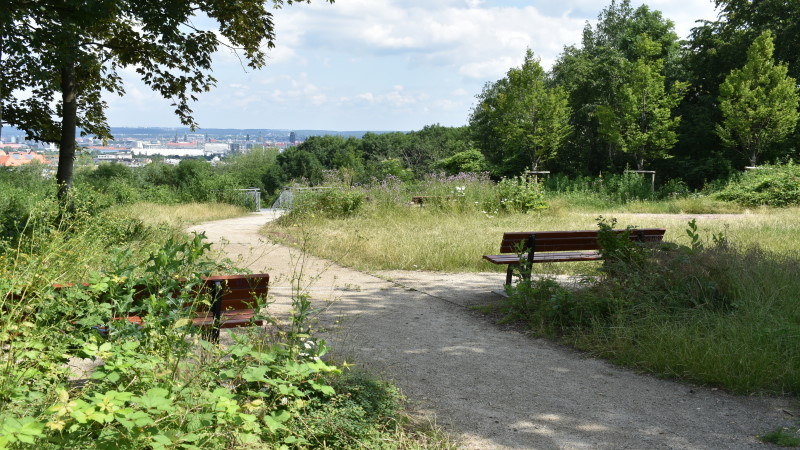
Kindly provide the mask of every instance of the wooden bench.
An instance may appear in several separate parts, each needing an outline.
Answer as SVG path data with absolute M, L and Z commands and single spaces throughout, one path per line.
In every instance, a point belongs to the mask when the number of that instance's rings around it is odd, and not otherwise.
M 248 274 L 246 275 L 220 275 L 205 277 L 204 289 L 211 295 L 213 300 L 210 305 L 199 303 L 195 306 L 196 316 L 193 320 L 194 325 L 209 332 L 210 337 L 215 341 L 219 339 L 220 329 L 227 328 L 247 327 L 252 325 L 263 326 L 263 319 L 255 317 L 257 312 L 255 308 L 260 304 L 259 299 L 266 299 L 268 292 L 269 274 Z
M 511 285 L 513 268 L 523 263 L 527 266 L 523 273 L 524 277 L 529 277 L 532 264 L 537 263 L 585 261 L 594 261 L 602 259 L 598 242 L 598 230 L 583 230 L 579 231 L 504 232 L 499 255 L 484 255 L 483 258 L 495 264 L 503 264 L 508 265 L 506 280 L 506 285 Z M 651 242 L 661 242 L 666 229 L 648 228 L 646 229 L 620 230 L 612 230 L 618 234 L 629 233 L 631 240 L 644 243 Z
M 241 275 L 219 275 L 203 277 L 200 285 L 190 289 L 189 296 L 189 300 L 182 305 L 189 310 L 193 311 L 192 324 L 200 329 L 215 342 L 219 339 L 220 329 L 227 328 L 245 327 L 253 325 L 262 326 L 264 321 L 256 316 L 256 307 L 260 304 L 259 299 L 266 299 L 268 292 L 269 274 L 245 274 Z M 115 317 L 114 320 L 124 320 L 139 325 L 143 325 L 147 318 L 140 315 L 130 315 L 122 317 Z M 134 287 L 134 300 L 145 300 L 150 294 L 147 286 Z M 74 283 L 65 285 L 55 285 L 56 289 L 74 287 Z M 171 297 L 176 298 L 180 296 L 180 291 L 165 294 Z M 106 329 L 100 328 L 101 333 L 107 333 Z M 182 285 L 182 291 L 189 288 Z M 210 298 L 210 302 L 201 301 Z

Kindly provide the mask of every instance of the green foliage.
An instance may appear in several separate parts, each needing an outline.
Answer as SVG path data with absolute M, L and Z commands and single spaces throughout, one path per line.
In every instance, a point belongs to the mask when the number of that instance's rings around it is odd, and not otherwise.
M 630 239 L 631 232 L 635 232 L 635 227 L 631 226 L 626 227 L 622 233 L 617 232 L 615 228 L 617 221 L 614 217 L 609 221 L 601 216 L 597 219 L 598 233 L 598 243 L 600 247 L 600 252 L 603 257 L 603 271 L 612 276 L 622 275 L 633 267 L 643 266 L 648 258 L 648 251 L 642 243 L 636 242 Z
M 521 213 L 546 209 L 548 205 L 544 198 L 543 190 L 538 182 L 520 176 L 512 178 L 503 178 L 497 185 L 497 198 L 496 209 L 500 211 L 511 212 L 523 212 Z
M 742 68 L 732 70 L 720 87 L 719 106 L 724 118 L 722 123 L 717 125 L 716 131 L 725 146 L 736 148 L 749 158 L 751 166 L 755 166 L 760 155 L 773 143 L 782 141 L 794 130 L 799 117 L 798 104 L 800 97 L 797 91 L 796 80 L 787 75 L 788 67 L 783 64 L 777 64 L 772 60 L 774 51 L 773 34 L 769 31 L 764 31 L 753 43 L 747 52 L 747 61 Z
M 609 144 L 614 145 L 622 151 L 633 155 L 638 170 L 644 170 L 644 163 L 654 159 L 671 157 L 667 151 L 674 146 L 677 140 L 675 129 L 680 121 L 680 117 L 672 117 L 672 111 L 679 103 L 687 84 L 676 82 L 668 93 L 665 88 L 665 75 L 663 75 L 663 60 L 653 58 L 660 52 L 657 44 L 645 35 L 636 44 L 638 59 L 625 65 L 625 77 L 614 102 L 598 106 L 599 132 Z
M 690 222 L 686 231 L 689 246 L 666 243 L 654 247 L 642 247 L 610 232 L 616 221 L 600 220 L 602 253 L 612 262 L 606 262 L 605 276 L 578 289 L 564 287 L 551 279 L 518 284 L 512 288 L 505 308 L 509 319 L 523 320 L 539 333 L 561 336 L 579 347 L 626 365 L 662 375 L 721 386 L 736 392 L 800 393 L 798 349 L 786 339 L 796 333 L 800 311 L 792 293 L 798 283 L 799 255 L 780 256 L 757 248 L 737 248 L 722 233 L 705 240 L 696 221 Z
M 479 145 L 487 139 L 499 139 L 499 142 L 481 146 L 484 153 L 491 162 L 497 166 L 503 174 L 519 173 L 521 168 L 530 165 L 535 171 L 540 164 L 553 159 L 572 130 L 569 120 L 571 112 L 564 89 L 560 87 L 547 88 L 544 70 L 529 48 L 522 67 L 510 69 L 505 78 L 493 84 L 488 84 L 478 97 L 479 103 L 472 112 L 470 123 L 475 133 L 484 138 L 478 140 Z
M 579 177 L 571 178 L 557 175 L 548 177 L 543 183 L 546 192 L 571 194 L 586 199 L 593 197 L 598 197 L 614 203 L 626 203 L 638 200 L 650 200 L 657 198 L 651 187 L 650 180 L 637 173 L 626 172 L 622 174 L 608 174 L 598 177 Z M 660 192 L 665 196 L 669 196 L 676 191 L 685 193 L 686 188 L 678 182 L 668 182 Z
M 785 428 L 780 428 L 757 437 L 763 442 L 772 444 L 783 447 L 800 447 L 800 433 L 796 430 Z
M 716 197 L 723 200 L 736 202 L 745 206 L 759 206 L 763 205 L 781 207 L 800 204 L 800 166 L 790 162 L 784 165 L 770 165 L 762 166 L 754 170 L 749 170 L 742 175 L 730 181 L 721 191 L 717 193 Z
M 613 2 L 601 11 L 595 26 L 586 25 L 580 46 L 567 46 L 553 67 L 552 74 L 555 84 L 564 87 L 569 94 L 569 105 L 573 111 L 571 119 L 575 132 L 560 153 L 563 157 L 554 162 L 553 166 L 571 175 L 586 175 L 609 171 L 617 171 L 629 163 L 619 145 L 639 140 L 643 131 L 633 116 L 637 106 L 633 100 L 650 89 L 655 93 L 664 93 L 664 77 L 671 83 L 678 78 L 676 72 L 679 46 L 673 23 L 645 4 L 633 9 L 629 0 Z M 654 122 L 659 126 L 668 126 L 658 121 L 669 118 L 669 113 L 654 120 L 654 112 L 662 110 L 661 99 L 651 103 L 649 98 L 643 105 L 646 123 Z
M 328 349 L 324 341 L 309 335 L 311 307 L 307 294 L 297 293 L 293 299 L 294 314 L 286 330 L 276 328 L 270 336 L 255 328 L 231 335 L 232 343 L 223 347 L 211 343 L 190 322 L 193 312 L 189 304 L 209 301 L 191 294 L 202 276 L 214 271 L 229 272 L 236 270 L 225 261 L 210 260 L 203 235 L 182 239 L 148 230 L 135 234 L 146 241 L 113 241 L 103 234 L 126 225 L 121 219 L 109 221 L 109 216 L 87 216 L 66 231 L 30 223 L 26 227 L 35 230 L 24 247 L 2 247 L 0 270 L 0 346 L 0 447 L 63 448 L 206 448 L 265 447 L 385 448 L 397 434 L 401 398 L 394 386 L 360 375 L 341 376 L 338 368 L 322 360 Z M 80 383 L 73 380 L 76 375 L 66 363 L 73 356 L 94 362 Z M 65 273 L 69 280 L 89 283 L 54 289 L 53 281 L 62 281 Z M 135 313 L 145 319 L 138 325 L 112 318 Z M 267 299 L 258 299 L 258 310 L 264 311 Z
M 364 194 L 355 190 L 336 188 L 322 188 L 310 190 L 298 190 L 294 191 L 293 203 L 290 212 L 281 217 L 282 221 L 294 222 L 306 218 L 316 217 L 333 219 L 344 218 L 357 214 L 362 209 L 364 202 Z
M 277 166 L 278 149 L 272 148 L 255 148 L 246 153 L 236 154 L 226 159 L 221 171 L 225 174 L 236 180 L 239 185 L 243 187 L 257 187 L 266 193 L 271 194 L 276 189 L 271 185 L 268 186 L 266 175 Z
M 455 175 L 461 173 L 477 173 L 486 172 L 488 168 L 486 160 L 483 154 L 478 149 L 470 149 L 457 153 L 447 158 L 442 159 L 435 164 L 436 168 L 444 170 L 449 175 Z
M 561 333 L 574 327 L 587 326 L 597 320 L 607 319 L 620 306 L 612 299 L 605 299 L 594 296 L 578 296 L 554 279 L 545 277 L 529 282 L 521 282 L 512 288 L 508 288 L 508 297 L 504 300 L 500 309 L 505 315 L 502 321 L 523 321 L 533 330 L 540 334 L 548 334 Z

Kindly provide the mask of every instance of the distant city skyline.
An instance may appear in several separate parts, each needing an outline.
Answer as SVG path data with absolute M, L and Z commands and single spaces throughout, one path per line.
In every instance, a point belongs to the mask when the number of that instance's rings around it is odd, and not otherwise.
M 338 0 L 333 5 L 316 0 L 309 4 L 297 4 L 275 11 L 277 47 L 269 53 L 268 65 L 260 71 L 245 71 L 237 57 L 229 52 L 216 53 L 213 68 L 218 85 L 192 105 L 201 132 L 206 128 L 409 131 L 428 125 L 465 126 L 476 96 L 485 84 L 501 78 L 512 67 L 521 64 L 526 48 L 530 47 L 548 70 L 566 46 L 579 44 L 586 21 L 594 25 L 599 12 L 611 3 L 585 0 L 546 1 L 542 0 L 444 0 L 433 2 L 418 0 Z M 124 71 L 126 97 L 107 96 L 109 124 L 114 127 L 180 127 L 169 103 L 137 80 L 133 71 Z M 714 20 L 716 16 L 712 0 L 655 0 L 645 3 L 675 23 L 679 38 L 687 38 L 696 20 Z M 633 1 L 634 8 L 643 2 Z

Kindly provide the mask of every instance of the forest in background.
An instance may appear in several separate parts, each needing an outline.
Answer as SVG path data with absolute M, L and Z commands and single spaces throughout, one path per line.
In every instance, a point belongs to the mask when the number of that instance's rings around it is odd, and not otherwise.
M 404 179 L 419 178 L 434 171 L 450 173 L 488 171 L 494 178 L 513 176 L 534 168 L 571 177 L 618 173 L 628 169 L 656 170 L 659 182 L 678 178 L 694 190 L 742 171 L 747 166 L 787 162 L 797 158 L 797 92 L 800 9 L 784 1 L 768 0 L 757 2 L 734 0 L 717 1 L 719 20 L 699 22 L 687 41 L 679 40 L 671 20 L 645 5 L 635 8 L 627 0 L 612 3 L 599 14 L 597 25 L 586 24 L 581 43 L 567 46 L 549 72 L 544 70 L 530 49 L 522 66 L 509 69 L 507 76 L 489 84 L 479 93 L 468 126 L 454 128 L 431 125 L 410 133 L 365 134 L 362 139 L 333 136 L 312 137 L 302 144 L 274 156 L 274 165 L 264 166 L 259 185 L 268 193 L 295 179 L 314 185 L 322 182 L 324 170 L 335 169 L 350 173 L 355 182 L 392 175 Z

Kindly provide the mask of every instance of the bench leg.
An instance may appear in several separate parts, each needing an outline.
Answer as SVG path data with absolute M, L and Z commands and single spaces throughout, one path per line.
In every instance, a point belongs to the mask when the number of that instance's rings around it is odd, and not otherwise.
M 507 270 L 506 280 L 505 285 L 510 286 L 512 282 L 513 266 L 514 265 L 509 264 Z

